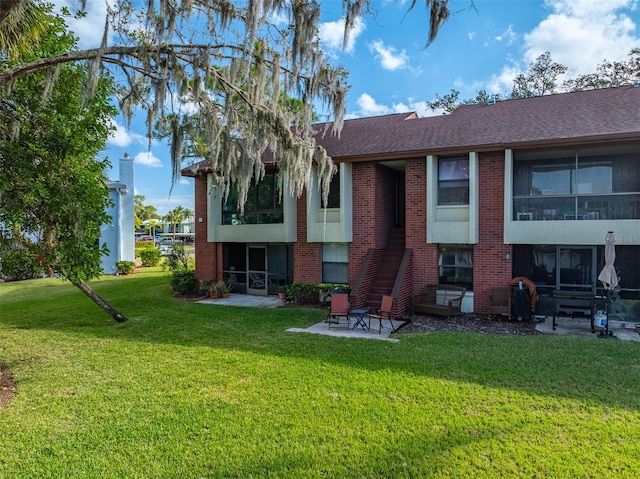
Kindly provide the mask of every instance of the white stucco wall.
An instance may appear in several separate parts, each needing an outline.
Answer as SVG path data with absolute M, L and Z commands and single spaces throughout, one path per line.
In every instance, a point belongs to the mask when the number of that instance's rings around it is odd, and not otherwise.
M 99 241 L 100 247 L 106 245 L 110 253 L 101 257 L 101 268 L 105 274 L 115 274 L 117 261 L 135 261 L 134 193 L 134 174 L 133 159 L 125 155 L 119 162 L 119 180 L 108 182 L 109 188 L 109 196 L 114 205 L 106 210 L 111 218 L 110 223 L 101 225 L 101 237 Z

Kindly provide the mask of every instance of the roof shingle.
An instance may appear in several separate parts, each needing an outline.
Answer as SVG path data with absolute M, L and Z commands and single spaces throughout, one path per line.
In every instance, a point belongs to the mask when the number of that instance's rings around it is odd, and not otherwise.
M 413 156 L 430 152 L 439 153 L 448 150 L 461 150 L 480 151 L 498 147 L 511 148 L 534 145 L 623 138 L 640 138 L 640 89 L 632 86 L 576 92 L 513 100 L 499 101 L 493 104 L 479 104 L 462 106 L 450 115 L 434 117 L 418 118 L 415 114 L 401 114 L 349 120 L 345 121 L 340 137 L 317 134 L 316 138 L 334 160 L 343 160 L 370 157 L 395 157 L 403 154 Z

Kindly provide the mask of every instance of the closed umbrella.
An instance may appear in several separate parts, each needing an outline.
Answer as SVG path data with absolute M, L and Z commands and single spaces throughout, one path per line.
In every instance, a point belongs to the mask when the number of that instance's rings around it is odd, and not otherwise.
M 606 291 L 607 300 L 606 309 L 607 320 L 606 325 L 606 335 L 609 335 L 609 313 L 611 292 L 618 286 L 618 279 L 614 264 L 616 255 L 615 254 L 615 238 L 614 234 L 611 230 L 605 237 L 605 265 L 599 275 L 597 280 L 601 281 Z

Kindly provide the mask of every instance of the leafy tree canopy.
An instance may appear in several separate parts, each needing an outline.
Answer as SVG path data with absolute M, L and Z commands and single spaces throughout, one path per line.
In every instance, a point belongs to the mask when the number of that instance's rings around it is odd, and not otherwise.
M 54 54 L 34 61 L 24 61 L 0 71 L 0 87 L 7 92 L 16 79 L 42 69 L 53 69 L 64 63 L 87 61 L 91 64 L 86 89 L 88 97 L 95 93 L 97 74 L 101 69 L 108 70 L 119 85 L 118 98 L 121 111 L 129 118 L 138 109 L 146 109 L 148 136 L 152 137 L 154 128 L 170 135 L 174 181 L 178 176 L 186 153 L 200 155 L 226 195 L 232 181 L 238 185 L 238 205 L 242 208 L 252 178 L 259 179 L 263 174 L 262 154 L 269 148 L 278 160 L 278 167 L 285 171 L 289 192 L 299 195 L 310 180 L 312 163 L 317 165 L 325 200 L 334 167 L 323 148 L 315 144 L 313 137 L 314 106 L 322 106 L 333 123 L 333 133 L 338 135 L 342 127 L 347 90 L 346 72 L 329 64 L 320 49 L 318 31 L 321 3 L 314 0 L 252 0 L 247 2 L 224 0 L 161 0 L 145 2 L 115 0 L 109 3 L 102 45 L 98 48 Z M 424 0 L 429 16 L 427 44 L 434 40 L 441 26 L 449 17 L 448 0 Z M 371 0 L 342 0 L 345 17 L 345 43 L 357 16 L 369 12 Z M 30 5 L 34 0 L 12 0 L 2 7 L 17 26 L 16 5 Z M 8 24 L 0 10 L 0 30 Z M 293 109 L 290 98 L 301 100 Z
M 110 222 L 106 210 L 110 203 L 105 178 L 106 160 L 97 161 L 93 158 L 105 146 L 111 127 L 110 117 L 118 111 L 111 105 L 111 81 L 105 77 L 99 77 L 91 101 L 81 102 L 83 84 L 87 81 L 87 69 L 81 64 L 65 64 L 52 71 L 37 72 L 13 82 L 11 95 L 0 97 L 0 153 L 0 221 L 9 231 L 13 248 L 21 248 L 36 255 L 42 267 L 58 272 L 98 302 L 106 303 L 86 285 L 86 281 L 100 275 L 100 256 L 107 251 L 97 247 L 102 225 Z M 75 40 L 67 31 L 61 18 L 51 15 L 50 7 L 44 6 L 40 12 L 46 20 L 47 33 L 40 38 L 38 47 L 23 52 L 20 61 L 30 61 L 63 53 L 75 47 Z M 0 65 L 11 67 L 17 60 L 6 57 L 0 60 Z M 112 314 L 119 320 L 126 319 L 113 309 Z
M 561 81 L 562 76 L 567 72 L 567 67 L 552 60 L 550 52 L 546 52 L 538 57 L 535 62 L 530 65 L 527 71 L 515 77 L 512 92 L 507 98 L 524 98 L 562 92 L 581 91 L 600 88 L 614 87 L 635 82 L 640 80 L 640 48 L 633 48 L 629 54 L 629 60 L 625 62 L 613 62 L 605 61 L 597 67 L 596 72 L 579 76 L 574 79 L 566 79 Z M 484 103 L 490 100 L 501 100 L 502 94 L 489 95 L 485 90 L 479 90 L 475 99 L 460 100 L 460 92 L 452 88 L 451 93 L 441 96 L 436 93 L 436 99 L 429 103 L 430 108 L 442 110 L 444 114 L 450 114 L 462 105 Z
M 160 217 L 155 206 L 149 205 L 145 205 L 145 196 L 141 195 L 134 195 L 134 217 L 136 229 L 139 229 L 144 221 L 147 221 L 153 219 L 159 219 Z

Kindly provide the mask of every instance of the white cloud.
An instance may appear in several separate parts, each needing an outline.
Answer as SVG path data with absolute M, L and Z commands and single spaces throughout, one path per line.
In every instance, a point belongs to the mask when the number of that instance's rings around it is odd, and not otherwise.
M 322 46 L 327 49 L 335 52 L 343 49 L 345 19 L 343 18 L 339 20 L 331 22 L 324 22 L 319 25 L 319 36 Z M 349 39 L 346 46 L 344 46 L 344 51 L 350 53 L 353 51 L 357 37 L 367 28 L 364 22 L 359 16 L 354 20 L 354 25 L 349 35 Z
M 390 107 L 377 103 L 375 99 L 367 93 L 362 93 L 358 99 L 357 102 L 359 108 L 359 112 L 365 117 L 370 116 L 374 116 L 388 114 L 393 110 Z
M 492 75 L 491 79 L 487 83 L 486 89 L 489 94 L 502 94 L 506 95 L 510 94 L 513 87 L 513 79 L 522 72 L 518 65 L 508 64 L 509 65 L 504 65 L 500 73 L 496 75 Z
M 419 100 L 409 97 L 408 100 L 408 104 L 402 103 L 397 103 L 393 105 L 393 109 L 395 113 L 410 112 L 415 112 L 421 117 L 433 116 L 441 113 L 434 110 L 429 106 L 429 102 L 423 100 Z
M 529 33 L 524 36 L 525 46 L 524 60 L 529 64 L 546 51 L 550 52 L 553 60 L 568 67 L 567 76 L 572 77 L 581 74 L 594 72 L 597 66 L 605 60 L 625 60 L 632 47 L 640 45 L 640 38 L 636 33 L 637 25 L 627 14 L 618 12 L 622 8 L 637 9 L 637 0 L 611 0 L 603 1 L 581 0 L 547 0 L 546 4 L 553 11 Z
M 273 12 L 272 13 L 269 21 L 278 26 L 284 27 L 288 24 L 289 20 L 284 10 L 280 9 Z
M 364 93 L 358 98 L 357 102 L 359 109 L 355 112 L 350 112 L 345 119 L 350 119 L 364 117 L 385 115 L 394 113 L 413 112 L 417 112 L 420 117 L 432 116 L 442 113 L 430 108 L 428 101 L 419 100 L 409 97 L 406 102 L 393 103 L 391 106 L 378 103 L 371 95 Z
M 115 131 L 112 131 L 108 139 L 108 144 L 119 147 L 125 147 L 129 146 L 132 142 L 131 136 L 124 126 L 114 121 L 112 122 L 116 127 Z
M 474 40 L 474 39 L 476 36 L 476 32 L 468 32 L 467 35 L 469 40 Z
M 148 151 L 144 152 L 139 152 L 134 158 L 134 163 L 146 166 L 157 168 L 162 168 L 163 165 L 160 159 L 154 156 L 152 152 Z
M 510 25 L 504 33 L 500 35 L 495 37 L 495 41 L 498 42 L 502 42 L 504 41 L 507 45 L 511 45 L 517 40 L 517 36 L 513 29 L 512 25 Z
M 86 15 L 81 18 L 72 18 L 66 17 L 65 21 L 78 39 L 78 47 L 81 49 L 93 48 L 100 45 L 102 39 L 105 23 L 107 5 L 105 1 L 94 1 L 87 2 L 86 9 Z M 64 7 L 68 8 L 70 12 L 74 13 L 78 11 L 81 3 L 77 0 L 51 0 L 54 6 L 57 11 Z
M 121 147 L 126 147 L 135 143 L 135 144 L 147 147 L 149 146 L 149 139 L 144 135 L 130 131 L 123 125 L 112 119 L 112 124 L 116 127 L 115 131 L 112 131 L 108 139 L 108 144 L 112 146 Z M 158 144 L 158 140 L 152 138 L 151 143 L 152 146 Z
M 409 58 L 404 49 L 398 54 L 394 47 L 385 47 L 383 40 L 376 40 L 368 45 L 370 50 L 376 54 L 376 58 L 380 60 L 383 68 L 392 71 L 397 69 L 406 68 Z

